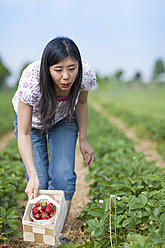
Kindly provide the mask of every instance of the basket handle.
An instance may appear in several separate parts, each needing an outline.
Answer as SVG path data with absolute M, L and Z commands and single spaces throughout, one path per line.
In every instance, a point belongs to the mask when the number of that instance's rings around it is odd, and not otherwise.
M 49 196 L 45 195 L 41 195 L 29 201 L 29 204 L 34 204 L 38 202 L 38 201 L 42 199 L 46 199 L 50 201 L 52 203 L 58 208 L 59 208 L 59 204 L 52 198 Z

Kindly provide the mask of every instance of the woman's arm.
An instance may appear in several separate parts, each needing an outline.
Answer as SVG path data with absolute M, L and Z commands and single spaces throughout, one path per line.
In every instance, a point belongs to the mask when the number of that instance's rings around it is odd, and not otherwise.
M 87 131 L 88 113 L 88 104 L 87 99 L 88 95 L 88 91 L 81 91 L 80 93 L 78 102 L 75 107 L 76 115 L 78 123 L 79 131 L 79 138 L 80 148 L 85 164 L 85 165 L 90 167 L 94 160 L 94 152 L 92 148 L 87 141 Z
M 19 100 L 18 111 L 18 147 L 22 158 L 26 167 L 29 178 L 25 191 L 29 198 L 33 192 L 34 194 L 34 198 L 37 197 L 39 185 L 39 181 L 35 167 L 33 157 L 33 152 L 31 136 L 31 132 L 32 112 L 32 106 L 26 104 Z

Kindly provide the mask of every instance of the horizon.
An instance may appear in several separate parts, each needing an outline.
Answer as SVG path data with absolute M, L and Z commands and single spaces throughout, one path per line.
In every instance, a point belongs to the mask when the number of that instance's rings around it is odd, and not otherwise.
M 14 85 L 18 79 L 20 71 L 25 63 L 32 62 L 41 58 L 42 52 L 47 43 L 53 38 L 57 36 L 66 36 L 74 40 L 80 50 L 83 59 L 90 63 L 94 68 L 97 73 L 103 76 L 110 76 L 120 69 L 124 71 L 124 77 L 127 79 L 133 78 L 136 72 L 141 72 L 143 81 L 148 81 L 151 77 L 154 64 L 157 59 L 162 59 L 165 63 L 165 36 L 164 29 L 165 17 L 164 13 L 165 3 L 163 0 L 153 1 L 155 0 L 134 0 L 134 3 L 130 0 L 92 0 L 88 1 L 72 0 L 69 1 L 65 0 L 57 1 L 29 0 L 27 3 L 20 0 L 8 0 L 4 1 L 0 0 L 1 14 L 1 31 L 2 37 L 0 51 L 0 56 L 4 64 L 11 71 L 12 75 L 8 81 L 10 85 Z

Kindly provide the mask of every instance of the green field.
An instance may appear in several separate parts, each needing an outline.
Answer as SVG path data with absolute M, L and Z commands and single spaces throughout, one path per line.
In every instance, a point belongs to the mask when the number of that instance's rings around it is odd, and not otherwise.
M 140 85 L 111 83 L 107 83 L 101 82 L 98 91 L 90 96 L 91 100 L 95 100 L 103 106 L 110 115 L 113 115 L 119 118 L 130 126 L 136 128 L 136 133 L 139 137 L 153 140 L 157 142 L 157 148 L 162 155 L 165 160 L 165 106 L 165 86 L 144 85 Z
M 12 90 L 1 90 L 0 93 L 0 136 L 5 135 L 3 134 L 7 133 L 13 129 L 14 116 L 14 112 L 11 100 L 14 94 L 14 91 Z

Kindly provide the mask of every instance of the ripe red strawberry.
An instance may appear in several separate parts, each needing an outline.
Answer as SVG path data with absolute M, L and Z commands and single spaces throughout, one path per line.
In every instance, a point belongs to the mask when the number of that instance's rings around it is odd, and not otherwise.
M 50 218 L 54 216 L 55 214 L 55 212 L 51 212 L 49 216 Z
M 51 207 L 51 210 L 54 211 L 56 210 L 56 206 L 52 203 L 49 203 L 48 206 Z
M 39 213 L 38 213 L 34 215 L 34 218 L 37 220 L 41 219 L 41 217 Z
M 51 213 L 52 212 L 51 207 L 48 206 L 48 208 L 47 206 L 45 212 L 47 213 Z
M 40 215 L 42 219 L 46 218 L 47 217 L 47 213 L 43 211 Z
M 2 248 L 7 248 L 8 246 L 7 245 L 3 245 Z
M 34 205 L 36 205 L 36 207 L 40 207 L 40 203 L 38 202 Z
M 48 220 L 48 217 L 44 218 L 41 219 L 43 220 Z
M 32 210 L 35 215 L 38 211 L 38 208 L 34 207 L 33 208 Z
M 46 210 L 46 206 L 41 206 L 41 211 L 45 211 Z

